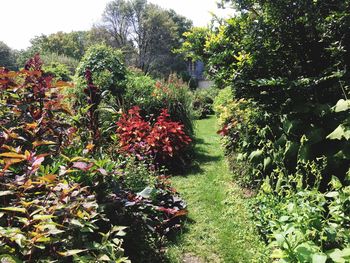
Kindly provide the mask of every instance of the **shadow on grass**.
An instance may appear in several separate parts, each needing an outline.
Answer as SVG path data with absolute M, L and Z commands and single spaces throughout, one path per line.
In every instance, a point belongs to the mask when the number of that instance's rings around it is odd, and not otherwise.
M 179 229 L 168 233 L 165 239 L 155 241 L 154 237 L 150 237 L 149 232 L 142 229 L 141 225 L 131 228 L 129 232 L 124 239 L 125 245 L 125 253 L 128 257 L 133 263 L 168 263 L 173 262 L 168 257 L 165 252 L 165 248 L 169 245 L 176 245 L 182 243 L 182 235 L 188 232 L 191 224 L 195 224 L 195 221 L 189 218 L 185 218 L 182 223 L 184 225 Z
M 147 235 L 147 231 L 137 226 L 126 238 L 126 253 L 133 263 L 172 263 L 173 261 L 165 251 L 166 246 L 177 246 L 183 242 L 184 236 L 196 222 L 189 217 L 186 217 L 181 224 L 181 228 L 168 234 L 165 242 L 165 239 L 160 242 L 153 242 L 151 241 L 156 241 L 148 236 Z M 192 164 L 183 170 L 179 171 L 173 172 L 173 176 L 177 176 L 186 177 L 191 175 L 197 176 L 201 176 L 206 173 L 203 167 L 207 164 L 220 161 L 224 157 L 214 154 L 207 150 L 210 143 L 201 138 L 194 138 L 194 148 L 188 160 L 192 161 Z M 147 240 L 151 242 L 140 242 L 140 240 Z
M 188 217 L 185 219 L 184 220 L 183 225 L 180 230 L 172 233 L 167 237 L 167 244 L 164 245 L 166 246 L 170 246 L 168 245 L 175 246 L 176 246 L 182 243 L 183 241 L 183 235 L 187 233 L 189 230 L 191 226 L 191 225 L 196 223 L 196 221 Z M 162 261 L 159 261 L 159 263 L 169 263 L 174 262 L 168 256 L 165 252 L 163 255 Z
M 209 143 L 205 142 L 205 140 L 201 138 L 195 138 L 194 142 L 196 146 L 201 145 L 209 145 Z
M 194 153 L 192 159 L 193 157 L 192 163 L 189 167 L 180 173 L 173 174 L 173 176 L 181 176 L 186 177 L 190 175 L 200 175 L 204 173 L 203 166 L 204 165 L 212 162 L 216 162 L 221 160 L 223 156 L 213 155 L 212 155 L 206 151 L 201 150 L 198 146 L 197 144 L 197 146 Z

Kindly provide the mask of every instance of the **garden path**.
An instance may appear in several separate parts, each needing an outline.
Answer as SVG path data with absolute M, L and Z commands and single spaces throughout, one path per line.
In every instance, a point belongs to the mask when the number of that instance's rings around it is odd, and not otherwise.
M 234 175 L 229 170 L 221 145 L 220 136 L 216 134 L 217 128 L 215 116 L 196 122 L 196 165 L 186 176 L 174 176 L 172 180 L 175 187 L 188 204 L 189 218 L 186 223 L 184 232 L 168 250 L 167 255 L 171 262 L 182 263 L 248 262 L 264 262 L 265 245 L 259 240 L 259 236 L 249 215 L 249 205 L 250 199 L 245 190 L 234 183 Z

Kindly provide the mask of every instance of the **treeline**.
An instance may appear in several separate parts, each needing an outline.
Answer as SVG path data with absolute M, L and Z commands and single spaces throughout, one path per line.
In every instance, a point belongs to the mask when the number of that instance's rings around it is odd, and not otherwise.
M 172 73 L 185 73 L 186 69 L 186 65 L 182 55 L 173 53 L 173 50 L 178 49 L 183 41 L 182 35 L 192 27 L 193 22 L 171 10 L 167 10 L 143 0 L 116 0 L 108 3 L 103 14 L 100 22 L 87 31 L 74 31 L 69 33 L 59 32 L 48 35 L 35 36 L 31 41 L 31 46 L 24 50 L 13 50 L 4 43 L 0 41 L 0 65 L 14 70 L 20 68 L 30 58 L 39 52 L 47 68 L 59 68 L 60 72 L 65 70 L 68 73 L 74 74 L 75 69 L 88 48 L 96 44 L 104 44 L 111 47 L 122 50 L 124 60 L 127 65 L 142 69 L 145 73 L 149 73 L 158 77 L 165 77 Z
M 349 142 L 349 90 L 350 76 L 349 72 L 350 54 L 350 0 L 281 1 L 259 0 L 221 1 L 235 8 L 237 15 L 211 30 L 197 28 L 188 33 L 182 49 L 189 57 L 202 59 L 207 65 L 207 71 L 218 87 L 225 88 L 219 95 L 214 104 L 222 126 L 220 133 L 224 136 L 226 150 L 232 165 L 240 168 L 240 183 L 257 188 L 258 194 L 255 200 L 254 213 L 258 227 L 272 251 L 271 257 L 282 262 L 346 262 L 350 261 L 349 204 L 350 167 Z

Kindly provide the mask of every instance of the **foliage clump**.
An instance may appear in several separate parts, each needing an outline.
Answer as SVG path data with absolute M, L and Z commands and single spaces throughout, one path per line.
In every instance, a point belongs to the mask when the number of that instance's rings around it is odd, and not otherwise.
M 194 116 L 198 119 L 200 119 L 208 117 L 208 115 L 214 114 L 213 104 L 214 102 L 215 97 L 218 95 L 219 89 L 212 87 L 211 88 L 199 89 L 193 91 L 193 106 Z
M 100 89 L 93 82 L 93 76 L 90 70 L 85 71 L 86 85 L 83 94 L 86 105 L 75 114 L 64 95 L 68 90 L 73 88 L 71 84 L 56 79 L 50 74 L 43 71 L 41 58 L 37 55 L 28 61 L 23 70 L 16 72 L 10 71 L 4 68 L 0 68 L 0 184 L 0 254 L 2 259 L 40 262 L 50 260 L 57 260 L 61 262 L 89 262 L 93 261 L 120 262 L 129 262 L 124 253 L 130 254 L 134 243 L 129 240 L 138 240 L 138 245 L 151 244 L 149 254 L 159 254 L 165 235 L 179 227 L 182 219 L 186 214 L 185 204 L 172 187 L 166 177 L 145 159 L 143 164 L 133 157 L 127 158 L 115 153 L 109 152 L 111 143 L 105 144 L 108 140 L 114 142 L 111 138 L 103 140 L 107 133 L 101 133 L 100 121 L 98 112 L 100 105 Z M 132 230 L 136 228 L 142 229 L 142 233 Z M 137 168 L 142 164 L 144 169 Z M 132 257 L 138 257 L 136 252 Z
M 259 194 L 256 198 L 256 219 L 266 241 L 271 244 L 273 260 L 304 262 L 347 262 L 349 249 L 348 214 L 346 194 L 349 186 L 348 173 L 350 165 L 348 150 L 349 139 L 348 132 L 349 60 L 349 49 L 350 1 L 262 1 L 256 0 L 240 1 L 228 0 L 221 3 L 229 3 L 237 9 L 237 15 L 225 21 L 205 35 L 193 30 L 185 41 L 183 49 L 187 54 L 199 58 L 206 63 L 208 73 L 215 82 L 218 87 L 230 87 L 233 93 L 228 100 L 224 98 L 225 91 L 220 95 L 215 106 L 219 116 L 221 127 L 220 133 L 225 136 L 225 146 L 228 154 L 235 157 L 234 164 L 245 168 L 244 182 L 249 185 L 258 187 Z M 341 216 L 334 218 L 338 211 Z
M 154 160 L 155 164 L 162 165 L 166 165 L 170 166 L 172 162 L 176 162 L 181 157 L 181 153 L 191 141 L 190 137 L 185 134 L 183 125 L 177 122 L 171 121 L 168 113 L 166 109 L 163 109 L 161 113 L 153 123 L 144 120 L 140 114 L 140 108 L 134 107 L 128 111 L 128 114 L 123 114 L 117 124 L 117 133 L 119 140 L 120 151 L 126 153 L 135 155 L 140 158 L 144 158 L 146 156 Z
M 84 55 L 80 62 L 76 72 L 76 75 L 80 84 L 79 85 L 83 86 L 87 84 L 85 80 L 85 73 L 87 70 L 91 71 L 93 83 L 99 87 L 102 92 L 107 91 L 111 93 L 114 97 L 120 97 L 124 93 L 125 87 L 125 80 L 126 70 L 124 65 L 122 61 L 122 55 L 120 51 L 112 48 L 105 45 L 94 45 L 89 48 Z
M 94 195 L 89 188 L 74 183 L 66 181 L 56 162 L 56 158 L 63 148 L 70 145 L 75 130 L 67 121 L 70 111 L 66 107 L 58 90 L 70 84 L 58 81 L 54 82 L 52 76 L 46 74 L 41 70 L 42 63 L 38 55 L 27 62 L 25 69 L 19 72 L 11 72 L 2 68 L 0 73 L 1 87 L 1 101 L 5 107 L 1 107 L 0 151 L 0 193 L 2 197 L 0 203 L 0 253 L 6 258 L 29 261 L 52 260 L 68 261 L 72 259 L 98 260 L 102 257 L 112 260 L 123 260 L 122 240 L 117 238 L 116 234 L 122 233 L 123 228 L 110 228 L 105 232 L 100 227 L 99 223 L 107 220 L 99 210 L 99 206 Z

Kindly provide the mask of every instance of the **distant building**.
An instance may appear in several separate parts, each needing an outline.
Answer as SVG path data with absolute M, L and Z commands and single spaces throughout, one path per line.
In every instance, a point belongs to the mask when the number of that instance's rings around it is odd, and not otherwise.
M 196 61 L 188 60 L 188 72 L 192 78 L 193 78 L 199 81 L 204 79 L 204 71 L 205 67 L 203 62 L 201 61 Z
M 187 68 L 188 72 L 192 78 L 198 81 L 198 88 L 208 88 L 213 85 L 213 82 L 205 78 L 204 74 L 205 68 L 205 66 L 203 62 L 198 60 L 196 61 L 188 60 L 187 64 Z

